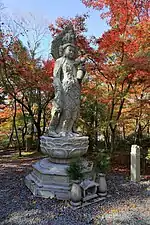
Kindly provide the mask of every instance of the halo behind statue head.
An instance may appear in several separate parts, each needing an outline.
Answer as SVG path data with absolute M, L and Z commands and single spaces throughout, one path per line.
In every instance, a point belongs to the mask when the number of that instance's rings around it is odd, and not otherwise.
M 65 48 L 70 45 L 76 48 L 75 42 L 75 38 L 76 39 L 74 30 L 72 24 L 70 24 L 64 28 L 53 40 L 51 46 L 51 53 L 54 59 L 57 59 L 62 56 L 62 53 L 64 49 Z

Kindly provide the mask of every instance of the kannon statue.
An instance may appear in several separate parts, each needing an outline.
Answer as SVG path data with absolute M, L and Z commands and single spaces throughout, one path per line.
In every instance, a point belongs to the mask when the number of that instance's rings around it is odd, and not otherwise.
M 72 25 L 68 25 L 63 31 L 56 36 L 52 42 L 51 52 L 55 60 L 55 63 L 53 75 L 53 83 L 54 87 L 55 95 L 53 102 L 51 115 L 51 119 L 48 131 L 48 136 L 55 137 L 62 137 L 69 136 L 69 137 L 80 136 L 75 130 L 77 120 L 79 116 L 80 106 L 81 82 L 85 74 L 85 67 L 84 69 L 85 59 L 78 57 L 78 52 L 76 44 L 76 38 L 74 30 Z

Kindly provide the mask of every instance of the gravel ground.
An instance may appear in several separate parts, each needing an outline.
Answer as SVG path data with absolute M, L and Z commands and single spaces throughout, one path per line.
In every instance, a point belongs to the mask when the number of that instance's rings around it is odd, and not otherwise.
M 111 174 L 107 177 L 107 181 L 110 197 L 103 201 L 77 210 L 72 210 L 67 201 L 60 201 L 52 199 L 45 199 L 34 197 L 24 184 L 24 178 L 31 170 L 31 166 L 32 160 L 24 160 L 20 161 L 4 160 L 1 157 L 0 164 L 0 224 L 3 225 L 86 225 L 91 224 L 96 225 L 139 225 L 150 225 L 150 180 L 143 179 L 139 184 L 130 183 L 127 178 L 120 174 Z

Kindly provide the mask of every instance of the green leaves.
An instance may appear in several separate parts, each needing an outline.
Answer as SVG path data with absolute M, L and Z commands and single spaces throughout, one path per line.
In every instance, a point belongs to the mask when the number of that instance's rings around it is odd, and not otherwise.
M 83 168 L 81 160 L 78 158 L 75 159 L 70 162 L 68 169 L 67 167 L 67 173 L 69 177 L 70 180 L 81 180 L 83 178 L 83 174 L 82 172 Z
M 110 166 L 110 157 L 106 152 L 102 151 L 103 152 L 99 152 L 95 158 L 94 163 L 94 168 L 97 173 L 99 172 L 106 173 L 106 170 L 107 172 Z

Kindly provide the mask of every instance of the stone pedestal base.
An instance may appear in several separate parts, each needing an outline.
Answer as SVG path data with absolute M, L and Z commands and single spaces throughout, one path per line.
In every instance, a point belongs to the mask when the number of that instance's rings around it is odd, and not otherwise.
M 62 200 L 69 200 L 70 198 L 70 192 L 71 186 L 69 180 L 69 178 L 66 172 L 66 168 L 67 169 L 69 165 L 67 164 L 59 164 L 51 162 L 50 162 L 48 158 L 46 158 L 39 161 L 33 165 L 33 169 L 32 173 L 26 176 L 25 181 L 26 186 L 30 189 L 32 193 L 36 196 L 47 198 L 56 198 Z M 91 179 L 91 174 L 93 165 L 88 163 L 87 161 L 83 161 L 84 168 L 83 172 L 85 177 L 89 179 Z
M 41 151 L 49 156 L 49 158 L 42 159 L 33 165 L 33 172 L 27 176 L 26 175 L 25 181 L 26 185 L 31 191 L 35 195 L 40 197 L 49 198 L 49 197 L 63 200 L 70 199 L 70 191 L 71 187 L 70 183 L 69 178 L 66 171 L 72 158 L 79 157 L 83 156 L 87 152 L 88 146 L 89 141 L 87 136 L 79 137 L 64 137 L 56 138 L 52 137 L 42 136 L 41 139 Z M 93 167 L 93 163 L 82 160 L 83 168 L 83 174 L 86 179 L 91 179 L 91 174 Z
M 48 161 L 50 160 L 46 158 L 39 161 L 33 165 L 33 172 L 26 177 L 25 180 L 26 186 L 30 189 L 32 193 L 36 196 L 47 198 L 52 198 L 57 197 L 57 199 L 69 199 L 69 192 L 70 188 L 69 184 L 69 180 L 66 174 L 66 171 L 67 165 L 61 164 L 56 164 Z

